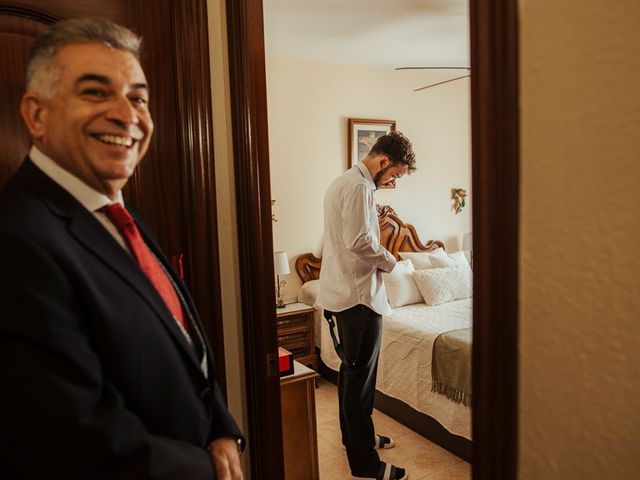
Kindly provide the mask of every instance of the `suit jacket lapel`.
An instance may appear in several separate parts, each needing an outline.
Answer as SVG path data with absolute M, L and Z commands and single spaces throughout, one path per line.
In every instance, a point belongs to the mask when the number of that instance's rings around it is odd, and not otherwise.
M 144 219 L 134 209 L 129 209 L 137 224 L 140 232 L 145 242 L 163 265 L 182 295 L 189 311 L 192 315 L 197 328 L 202 338 L 203 346 L 205 350 L 208 367 L 209 375 L 213 374 L 214 365 L 213 364 L 213 352 L 208 342 L 203 326 L 193 299 L 182 279 L 178 277 L 177 273 L 160 247 L 157 240 Z
M 91 252 L 103 262 L 105 266 L 118 274 L 125 284 L 136 291 L 153 309 L 166 329 L 180 347 L 200 371 L 199 363 L 192 348 L 189 344 L 155 288 L 134 261 L 92 214 L 83 207 L 77 200 L 40 170 L 27 159 L 16 176 L 23 186 L 42 198 L 56 215 L 68 219 L 69 232 Z

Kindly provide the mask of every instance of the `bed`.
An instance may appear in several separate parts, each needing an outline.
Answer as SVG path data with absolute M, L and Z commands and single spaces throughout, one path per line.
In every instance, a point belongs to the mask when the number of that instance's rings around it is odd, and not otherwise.
M 467 334 L 472 322 L 472 301 L 469 284 L 467 293 L 454 293 L 452 298 L 469 296 L 458 299 L 440 298 L 435 300 L 429 296 L 431 290 L 423 290 L 406 282 L 419 284 L 424 276 L 433 277 L 458 268 L 428 270 L 442 266 L 436 262 L 460 261 L 460 255 L 446 255 L 443 242 L 434 240 L 422 245 L 413 226 L 404 223 L 389 206 L 378 207 L 382 244 L 400 260 L 396 269 L 401 273 L 385 276 L 385 283 L 393 312 L 383 318 L 383 332 L 377 379 L 376 408 L 468 461 L 471 456 L 470 372 L 464 372 L 469 378 L 468 395 L 452 401 L 443 394 L 432 391 L 432 355 L 434 341 L 446 340 L 446 332 Z M 335 382 L 340 363 L 332 344 L 328 325 L 318 307 L 315 320 L 316 345 L 321 361 L 320 373 Z M 298 301 L 314 306 L 319 286 L 320 259 L 309 253 L 298 256 L 295 269 L 303 283 L 298 295 Z M 412 274 L 401 277 L 403 268 Z M 467 346 L 470 353 L 470 336 Z M 423 263 L 431 261 L 431 266 Z M 413 283 L 406 278 L 414 278 Z M 427 295 L 423 299 L 422 290 Z M 469 267 L 468 282 L 471 276 Z

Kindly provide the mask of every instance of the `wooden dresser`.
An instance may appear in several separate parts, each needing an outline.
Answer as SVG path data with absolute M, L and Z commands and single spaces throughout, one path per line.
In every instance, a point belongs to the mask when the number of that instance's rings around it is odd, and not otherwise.
M 285 480 L 319 480 L 319 475 L 316 416 L 315 399 L 315 379 L 318 375 L 315 371 L 294 360 L 294 374 L 281 378 L 281 406 L 285 471 Z

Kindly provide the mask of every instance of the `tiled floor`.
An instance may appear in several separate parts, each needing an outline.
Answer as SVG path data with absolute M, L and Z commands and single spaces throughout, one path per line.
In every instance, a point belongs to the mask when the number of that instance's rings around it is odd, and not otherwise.
M 382 460 L 407 469 L 410 480 L 468 480 L 472 477 L 470 464 L 429 441 L 387 416 L 375 410 L 373 415 L 377 432 L 393 437 L 395 444 L 394 448 L 380 452 Z M 319 388 L 316 389 L 316 407 L 318 434 L 320 480 L 335 480 L 352 479 L 345 454 L 342 446 L 338 418 L 337 389 L 332 383 L 320 378 L 318 382 Z

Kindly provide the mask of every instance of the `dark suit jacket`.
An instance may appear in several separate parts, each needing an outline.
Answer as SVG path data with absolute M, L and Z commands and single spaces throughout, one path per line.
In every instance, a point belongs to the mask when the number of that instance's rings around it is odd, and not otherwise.
M 150 282 L 129 256 L 89 211 L 27 159 L 0 196 L 0 478 L 129 479 L 212 479 L 215 475 L 205 448 L 212 439 L 241 434 L 226 407 L 216 382 L 206 378 L 192 349 Z M 143 220 L 133 212 L 144 239 L 169 272 L 173 271 Z M 193 313 L 196 309 L 182 282 L 172 273 Z M 215 373 L 208 345 L 209 378 Z

